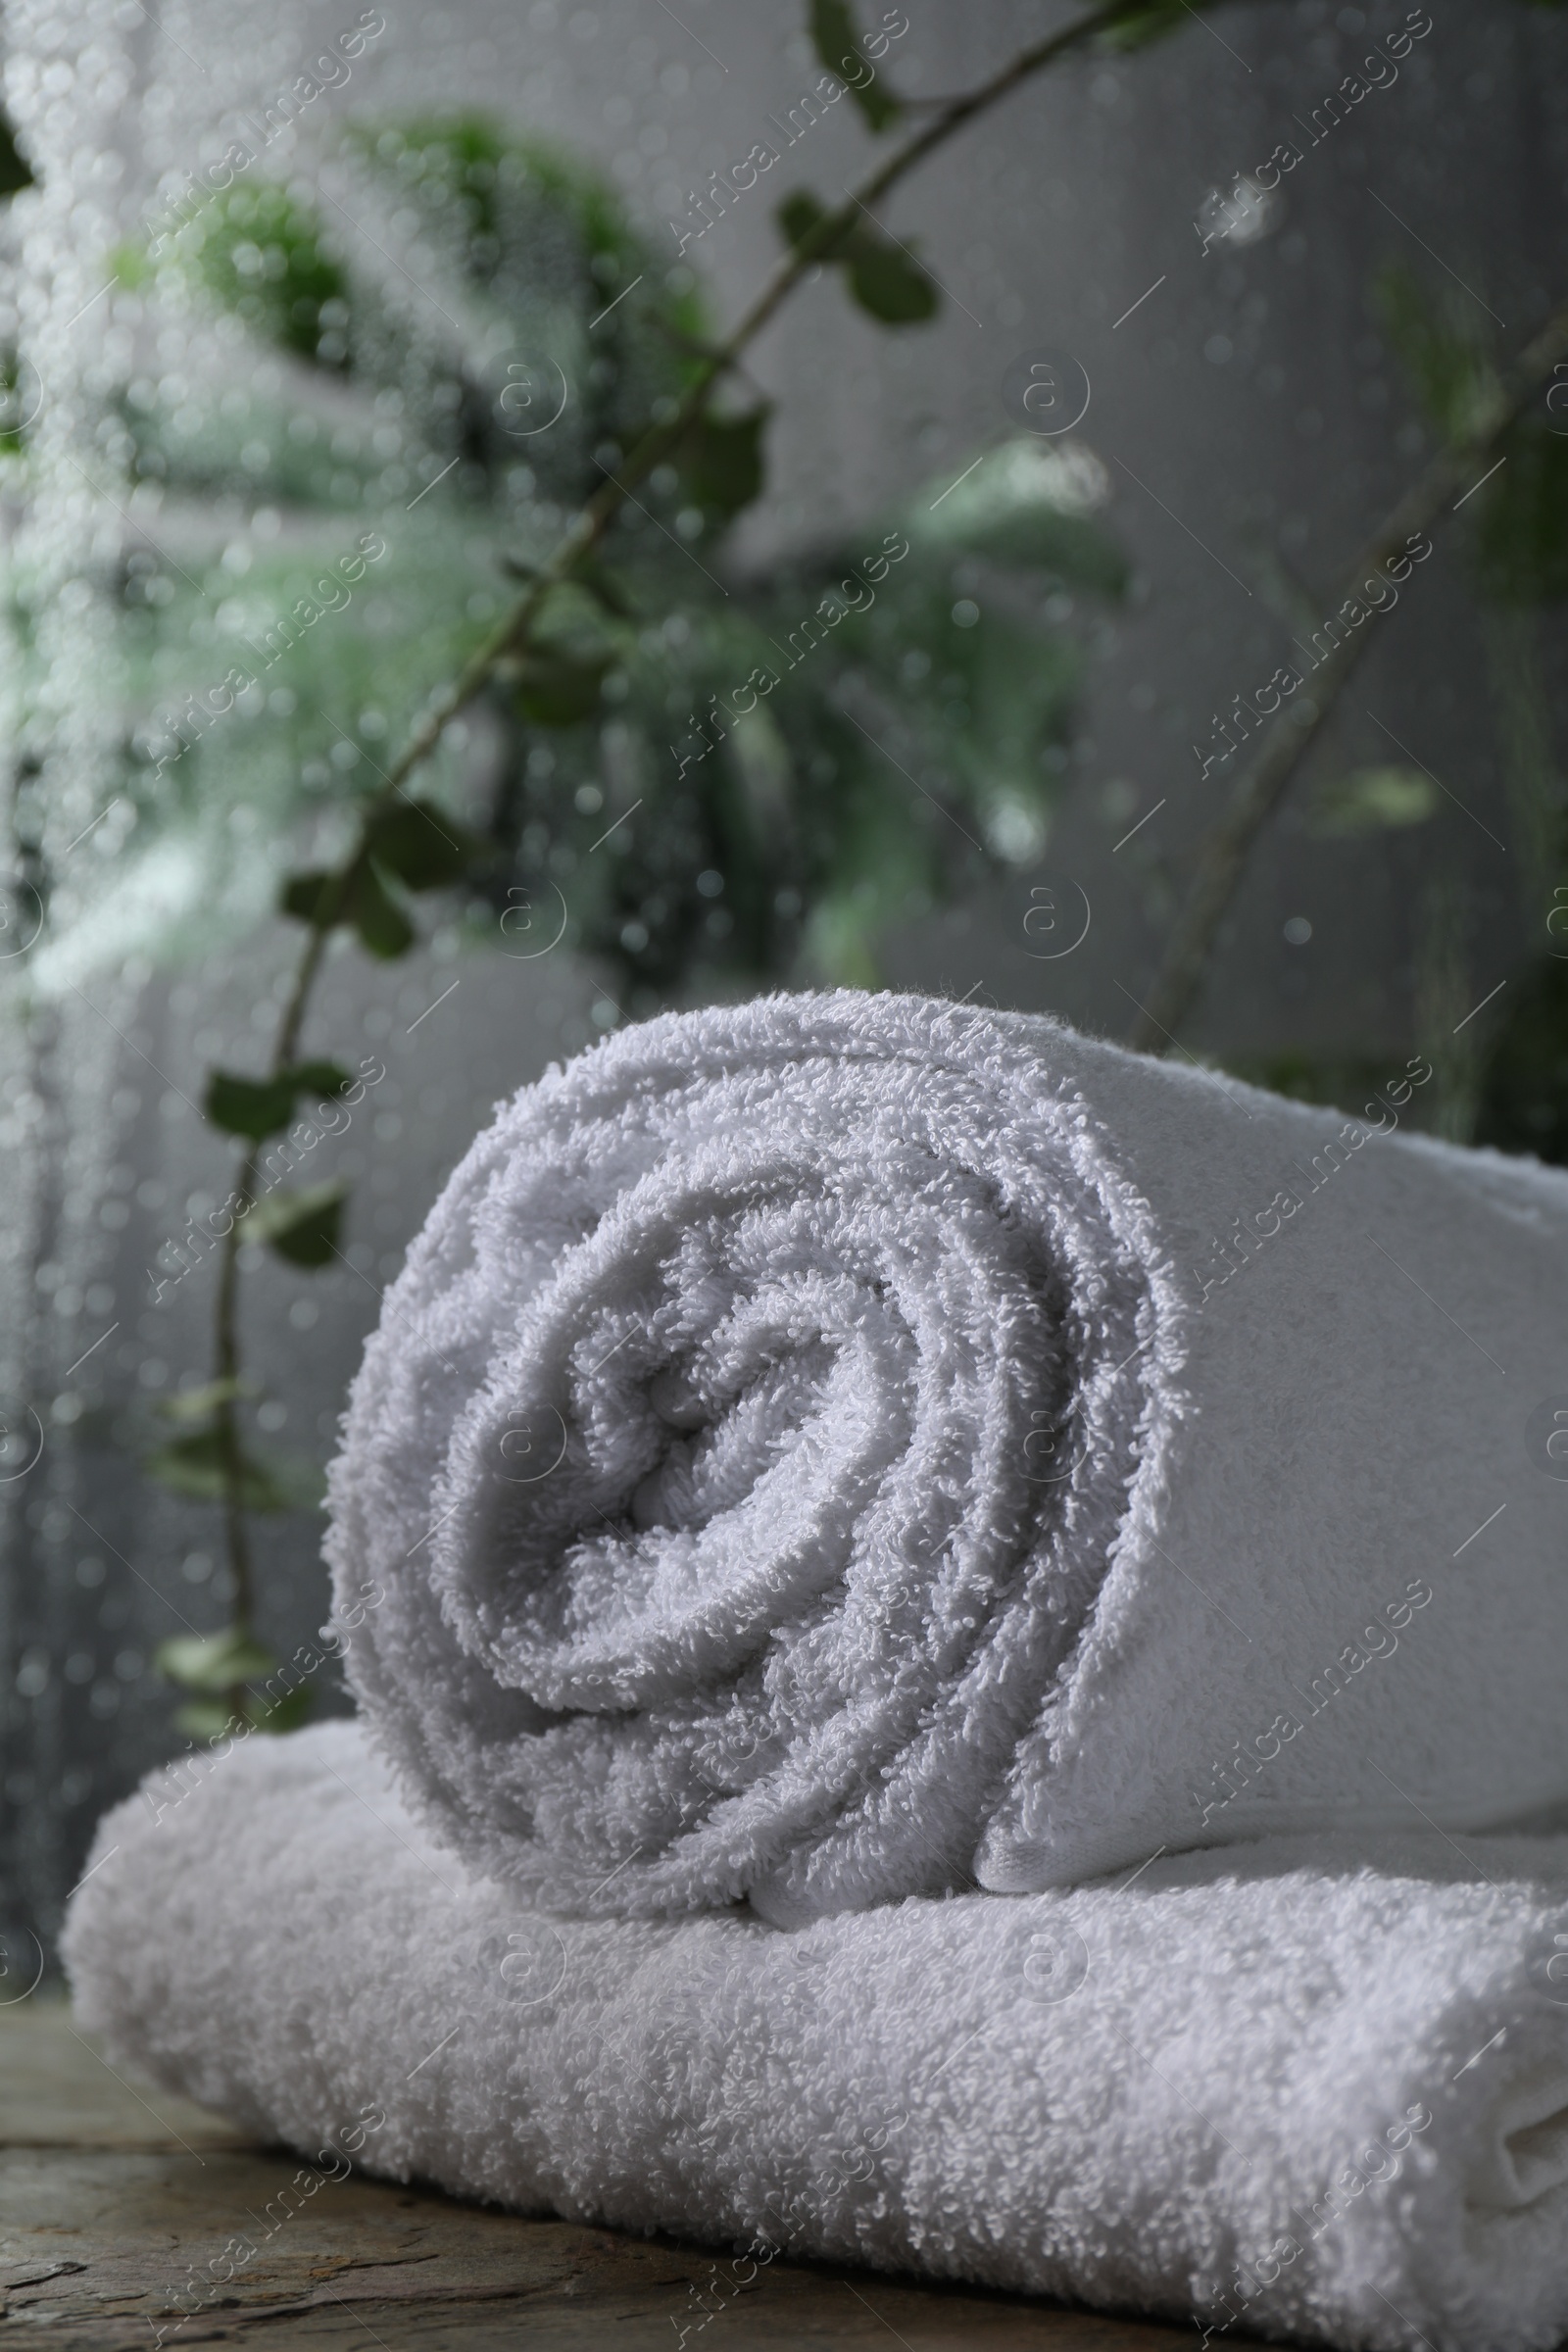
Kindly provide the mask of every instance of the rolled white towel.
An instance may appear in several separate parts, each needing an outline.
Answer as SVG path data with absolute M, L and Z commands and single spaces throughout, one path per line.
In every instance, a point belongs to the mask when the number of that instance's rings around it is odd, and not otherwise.
M 1355 1121 L 1089 1041 L 1049 1020 L 846 992 L 666 1016 L 617 1035 L 505 1104 L 452 1178 L 392 1291 L 356 1384 L 330 1487 L 332 1559 L 356 1692 L 416 1804 L 470 1864 L 564 1911 L 642 1915 L 744 1898 L 780 1924 L 947 1886 L 1027 1890 L 1259 1831 L 1430 1819 L 1448 1830 L 1504 1823 L 1568 1794 L 1568 1580 L 1560 1571 L 1567 1492 L 1539 1446 L 1568 1323 L 1568 1181 L 1538 1166 L 1408 1140 L 1396 1132 L 1422 1067 L 1399 1073 Z
M 104 1823 L 65 1936 L 80 2024 L 109 2037 L 109 2056 L 296 2146 L 330 2178 L 350 2155 L 374 2171 L 565 2218 L 748 2245 L 700 2307 L 671 2290 L 676 2336 L 782 2254 L 821 2256 L 1190 2319 L 1223 2347 L 1230 2331 L 1396 2352 L 1547 2352 L 1568 2325 L 1568 1840 L 1486 1838 L 1466 1849 L 1428 1830 L 1359 1841 L 1295 1838 L 1154 1861 L 1132 1882 L 1017 1898 L 916 1899 L 781 1934 L 737 1911 L 672 1921 L 551 1920 L 464 1866 L 407 1815 L 357 1726 L 331 1725 L 154 1777 Z M 199 2325 L 267 2245 L 263 2223 L 182 2286 L 179 2308 Z

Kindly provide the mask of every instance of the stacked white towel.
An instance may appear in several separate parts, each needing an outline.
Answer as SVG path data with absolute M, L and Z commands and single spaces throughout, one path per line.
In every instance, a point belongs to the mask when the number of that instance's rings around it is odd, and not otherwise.
M 356 1727 L 331 1726 L 221 1755 L 203 1776 L 158 1777 L 106 1820 L 67 1936 L 80 2021 L 109 2037 L 109 2055 L 341 2169 L 340 2149 L 376 2171 L 564 2217 L 749 2246 L 736 2284 L 779 2253 L 820 2255 L 1197 2320 L 1200 2328 L 1405 2352 L 1547 2352 L 1568 2328 L 1568 1843 L 1385 1834 L 1356 1857 L 1324 1838 L 1283 1839 L 1153 1862 L 1131 1884 L 1022 1897 L 917 1898 L 782 1934 L 737 1911 L 677 1921 L 547 1920 L 508 1887 L 474 1879 L 406 1812 Z M 674 2331 L 698 2316 L 672 2292 Z

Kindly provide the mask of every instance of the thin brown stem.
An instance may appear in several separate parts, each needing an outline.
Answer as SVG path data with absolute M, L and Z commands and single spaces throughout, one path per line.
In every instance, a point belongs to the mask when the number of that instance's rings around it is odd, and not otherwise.
M 1128 1040 L 1137 1051 L 1163 1052 L 1174 1040 L 1204 979 L 1221 922 L 1237 892 L 1253 841 L 1277 806 L 1367 649 L 1372 629 L 1364 622 L 1332 650 L 1279 713 L 1200 851 L 1197 870 L 1153 983 Z M 1358 596 L 1361 583 L 1397 553 L 1409 536 L 1426 530 L 1472 481 L 1476 466 L 1490 456 L 1568 351 L 1568 307 L 1557 311 L 1508 370 L 1482 419 L 1468 436 L 1441 451 L 1368 540 L 1347 577 L 1333 610 Z
M 243 1500 L 243 1460 L 236 1410 L 240 1358 L 237 1324 L 239 1217 L 254 1197 L 258 1153 L 254 1147 L 244 1159 L 235 1191 L 234 1214 L 222 1247 L 217 1298 L 215 1377 L 220 1391 L 215 1418 L 222 1480 L 225 1541 L 232 1584 L 231 1622 L 248 1636 L 252 1631 L 254 1598 L 252 1569 Z M 230 1705 L 236 1704 L 236 1693 L 230 1693 Z
M 331 920 L 318 920 L 313 926 L 296 971 L 295 981 L 281 1018 L 275 1042 L 270 1075 L 276 1076 L 293 1065 L 297 1054 L 299 1039 L 311 997 L 330 934 Z M 318 916 L 325 912 L 334 920 L 345 891 L 331 892 L 331 908 L 318 908 Z

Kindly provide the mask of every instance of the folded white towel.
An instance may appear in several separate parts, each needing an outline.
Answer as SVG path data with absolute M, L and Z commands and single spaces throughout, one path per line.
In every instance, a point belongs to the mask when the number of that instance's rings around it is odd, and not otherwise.
M 505 1105 L 453 1177 L 392 1292 L 356 1386 L 330 1492 L 339 1608 L 367 1613 L 351 1679 L 415 1805 L 470 1863 L 562 1911 L 644 1915 L 745 1897 L 775 1923 L 969 1883 L 1023 1891 L 1265 1831 L 1430 1821 L 1448 1830 L 1503 1825 L 1568 1793 L 1568 1579 L 1560 1569 L 1567 1491 L 1544 1452 L 1568 1322 L 1568 1179 L 1396 1133 L 1426 1064 L 1396 1074 L 1356 1121 L 1098 1044 L 1047 1020 L 848 992 L 668 1016 L 620 1034 Z
M 929 2273 L 1338 2345 L 1436 2352 L 1546 2352 L 1568 2326 L 1568 1840 L 1480 1838 L 1465 1857 L 1442 1836 L 1383 1834 L 1357 1858 L 1326 1839 L 1293 1838 L 1155 1861 L 1131 1883 L 1023 1897 L 918 1898 L 783 1934 L 738 1912 L 674 1921 L 552 1921 L 530 1912 L 515 1889 L 475 1880 L 405 1811 L 356 1726 L 334 1726 L 216 1755 L 199 1775 L 157 1776 L 105 1822 L 65 1938 L 81 2022 L 108 2036 L 110 2056 L 291 2143 L 334 2173 L 349 2152 L 376 2171 L 567 2218 L 751 2244 L 722 2278 L 740 2285 L 782 2250 Z M 185 2298 L 192 2320 L 226 2291 L 219 2265 Z M 709 2311 L 671 2293 L 675 2341 Z

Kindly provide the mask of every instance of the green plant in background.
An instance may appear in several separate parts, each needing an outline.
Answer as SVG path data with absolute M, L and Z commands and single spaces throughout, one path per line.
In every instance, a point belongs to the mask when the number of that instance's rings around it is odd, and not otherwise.
M 165 1644 L 159 1664 L 186 1692 L 179 1727 L 209 1738 L 238 1718 L 276 1731 L 300 1719 L 303 1690 L 274 1702 L 261 1687 L 275 1664 L 255 1639 L 249 1516 L 300 1502 L 299 1483 L 251 1439 L 238 1323 L 240 1243 L 260 1240 L 297 1266 L 331 1262 L 340 1235 L 343 1190 L 278 1182 L 275 1152 L 303 1104 L 348 1094 L 351 1074 L 301 1050 L 326 945 L 343 930 L 383 960 L 410 951 L 420 892 L 455 893 L 472 930 L 492 937 L 554 901 L 572 943 L 601 961 L 634 1013 L 673 992 L 798 969 L 869 982 L 878 933 L 997 865 L 1038 856 L 1064 770 L 1079 664 L 1061 624 L 1075 596 L 1119 597 L 1126 565 L 1092 516 L 1105 483 L 1087 452 L 1005 442 L 850 535 L 759 572 L 738 565 L 725 539 L 765 486 L 767 409 L 741 369 L 744 347 L 808 270 L 837 265 L 851 300 L 887 327 L 918 325 L 939 307 L 934 282 L 863 209 L 946 133 L 1039 66 L 1128 12 L 1113 0 L 948 109 L 833 211 L 799 188 L 780 197 L 781 263 L 739 327 L 717 344 L 691 270 L 657 261 L 592 173 L 484 120 L 361 126 L 349 149 L 380 215 L 414 222 L 411 258 L 438 303 L 375 273 L 294 185 L 241 184 L 206 206 L 161 261 L 127 250 L 119 273 L 158 308 L 202 321 L 182 382 L 126 381 L 113 457 L 162 494 L 160 538 L 126 557 L 122 598 L 130 703 L 113 858 L 74 928 L 57 927 L 43 953 L 67 973 L 105 954 L 193 952 L 276 905 L 305 934 L 270 1068 L 212 1073 L 204 1107 L 240 1153 L 220 1238 L 213 1379 L 173 1400 L 176 1425 L 146 1467 L 172 1490 L 223 1510 L 233 1621 L 215 1636 Z M 844 7 L 815 5 L 812 31 L 829 70 L 865 59 Z M 848 86 L 874 131 L 904 115 L 882 74 Z M 446 734 L 467 707 L 479 744 Z
M 7 200 L 24 188 L 33 185 L 33 176 L 29 167 L 17 148 L 13 131 L 8 121 L 0 116 L 0 200 Z
M 1309 814 L 1310 829 L 1321 838 L 1352 839 L 1383 832 L 1405 829 L 1424 822 L 1437 813 L 1441 804 L 1437 786 L 1421 770 L 1396 765 L 1372 765 L 1353 769 L 1325 783 L 1316 793 Z
M 1568 791 L 1551 756 L 1549 715 L 1540 664 L 1539 612 L 1568 599 L 1568 404 L 1548 393 L 1501 436 L 1497 466 L 1474 496 L 1462 526 L 1496 719 L 1521 912 L 1534 953 L 1495 1009 L 1464 1043 L 1463 1058 L 1454 1061 L 1450 1024 L 1476 1002 L 1465 955 L 1463 893 L 1452 879 L 1428 894 L 1417 957 L 1430 1013 L 1421 1042 L 1451 1079 L 1443 1089 L 1446 1133 L 1568 1162 L 1568 965 L 1555 885 L 1568 858 Z M 1480 306 L 1447 287 L 1432 288 L 1407 267 L 1384 271 L 1376 291 L 1385 325 L 1412 380 L 1427 423 L 1442 442 L 1461 442 L 1498 390 L 1500 363 Z
M 185 246 L 201 288 L 218 304 L 241 319 L 253 334 L 302 359 L 344 368 L 349 362 L 346 272 L 313 219 L 285 188 L 266 180 L 232 187 L 220 198 L 211 221 L 198 221 Z
M 15 457 L 22 452 L 24 422 L 20 364 L 14 350 L 0 352 L 0 457 Z M 0 204 L 5 204 L 21 190 L 33 184 L 31 172 L 18 150 L 9 122 L 0 115 Z
M 1061 777 L 1078 673 L 1072 643 L 1043 611 L 1065 591 L 1118 597 L 1126 567 L 1088 513 L 1102 492 L 1092 461 L 1029 441 L 997 451 L 944 499 L 951 474 L 849 539 L 749 577 L 724 561 L 725 534 L 764 488 L 766 405 L 706 406 L 612 522 L 592 564 L 543 597 L 527 641 L 485 686 L 489 772 L 446 777 L 475 835 L 451 871 L 430 869 L 437 832 L 379 842 L 339 911 L 378 955 L 409 944 L 400 888 L 462 884 L 498 915 L 569 895 L 572 942 L 607 962 L 634 1011 L 706 970 L 776 976 L 801 956 L 829 976 L 868 979 L 878 931 L 963 885 L 985 861 L 1036 856 Z M 710 332 L 689 270 L 662 270 L 593 177 L 486 122 L 363 129 L 355 142 L 387 209 L 414 206 L 463 335 L 439 340 L 350 269 L 318 217 L 284 189 L 234 188 L 185 231 L 164 272 L 166 291 L 217 305 L 296 365 L 273 393 L 256 390 L 246 343 L 203 396 L 172 407 L 145 383 L 125 387 L 122 459 L 173 499 L 258 506 L 278 531 L 178 565 L 139 555 L 125 590 L 139 699 L 166 713 L 131 749 L 124 790 L 142 846 L 111 875 L 90 922 L 118 941 L 147 904 L 146 865 L 182 859 L 188 943 L 260 906 L 268 858 L 284 857 L 302 820 L 349 815 L 374 787 L 383 752 L 481 638 L 509 580 L 536 578 L 562 515 L 579 508 L 689 387 Z M 386 562 L 348 611 L 298 626 L 295 608 L 366 506 L 391 506 L 397 523 Z M 936 290 L 902 248 L 839 239 L 854 298 L 887 324 L 930 317 Z M 226 651 L 255 681 L 233 712 L 206 713 Z M 297 881 L 284 909 L 308 919 L 315 902 Z M 282 630 L 296 640 L 275 666 L 259 664 Z M 896 720 L 899 758 L 877 747 Z M 780 208 L 800 234 L 799 195 Z

